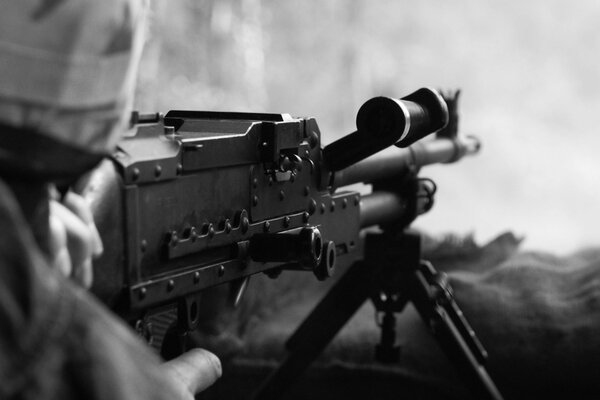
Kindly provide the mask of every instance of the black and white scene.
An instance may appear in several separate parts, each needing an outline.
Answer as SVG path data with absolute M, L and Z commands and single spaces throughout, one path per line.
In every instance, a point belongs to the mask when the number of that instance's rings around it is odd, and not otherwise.
M 600 137 L 594 115 L 600 110 L 600 4 L 591 0 L 472 1 L 312 0 L 2 0 L 0 10 L 0 399 L 366 400 L 409 399 L 600 399 Z

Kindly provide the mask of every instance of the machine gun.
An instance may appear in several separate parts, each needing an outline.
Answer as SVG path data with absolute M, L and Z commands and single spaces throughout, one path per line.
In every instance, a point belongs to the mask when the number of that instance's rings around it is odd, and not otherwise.
M 199 320 L 202 290 L 229 282 L 240 295 L 251 275 L 262 272 L 275 276 L 283 270 L 310 270 L 321 280 L 333 275 L 336 264 L 364 249 L 364 256 L 344 276 L 291 339 L 291 357 L 257 394 L 257 398 L 276 398 L 315 357 L 365 300 L 371 298 L 385 314 L 382 326 L 382 341 L 377 351 L 379 360 L 394 360 L 395 314 L 410 300 L 480 396 L 501 398 L 483 366 L 485 352 L 454 302 L 448 282 L 429 265 L 420 261 L 419 237 L 406 232 L 412 220 L 432 207 L 435 183 L 418 177 L 419 168 L 428 164 L 453 162 L 478 151 L 477 139 L 457 136 L 456 97 L 444 98 L 434 90 L 425 87 L 401 99 L 378 97 L 367 101 L 357 113 L 357 130 L 322 149 L 320 131 L 314 118 L 293 118 L 285 114 L 272 114 L 172 111 L 165 115 L 133 113 L 136 134 L 122 142 L 112 160 L 100 168 L 102 179 L 91 177 L 86 196 L 92 198 L 98 225 L 112 227 L 105 235 L 105 254 L 95 267 L 94 292 L 165 356 L 171 355 L 187 332 L 194 330 Z M 373 184 L 373 193 L 363 196 L 359 192 L 339 189 L 358 182 Z M 384 232 L 367 236 L 363 247 L 361 231 L 378 224 Z M 375 154 L 395 144 L 397 148 L 385 155 Z M 419 140 L 432 133 L 436 133 L 434 140 Z M 325 314 L 331 323 L 320 325 Z

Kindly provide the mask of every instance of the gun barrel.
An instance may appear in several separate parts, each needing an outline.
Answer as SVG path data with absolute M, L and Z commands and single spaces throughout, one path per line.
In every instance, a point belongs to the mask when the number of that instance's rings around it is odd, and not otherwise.
M 424 166 L 437 163 L 450 163 L 456 161 L 464 156 L 477 153 L 480 148 L 480 142 L 475 138 L 469 136 L 455 139 L 441 138 L 426 142 L 418 142 L 407 148 L 400 149 L 396 148 L 391 148 L 357 163 L 334 174 L 332 183 L 334 188 L 337 188 L 361 182 L 368 183 L 403 175 L 409 170 L 418 169 Z
M 360 223 L 360 227 L 364 228 L 384 223 L 390 223 L 402 219 L 407 211 L 408 207 L 407 199 L 396 193 L 382 191 L 370 194 L 362 197 L 361 202 Z

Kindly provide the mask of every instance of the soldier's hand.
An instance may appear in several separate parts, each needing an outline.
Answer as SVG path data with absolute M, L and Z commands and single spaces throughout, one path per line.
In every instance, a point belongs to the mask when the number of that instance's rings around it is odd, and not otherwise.
M 166 375 L 170 377 L 181 392 L 180 399 L 186 399 L 193 400 L 195 395 L 209 387 L 220 377 L 222 372 L 220 360 L 212 353 L 206 350 L 196 348 L 189 351 L 174 359 L 163 364 L 163 368 Z
M 68 192 L 60 202 L 57 196 L 50 202 L 50 246 L 52 257 L 51 263 L 53 267 L 58 269 L 66 276 L 71 278 L 86 288 L 91 287 L 93 278 L 92 259 L 102 254 L 103 248 L 99 233 L 96 228 L 90 208 L 86 200 L 76 193 Z

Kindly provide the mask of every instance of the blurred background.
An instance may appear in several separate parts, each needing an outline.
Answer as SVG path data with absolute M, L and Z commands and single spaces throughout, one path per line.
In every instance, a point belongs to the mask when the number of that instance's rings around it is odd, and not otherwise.
M 141 70 L 136 108 L 142 111 L 163 111 L 185 109 L 272 112 L 316 117 L 326 144 L 353 130 L 357 110 L 363 102 L 376 95 L 402 97 L 423 86 L 445 89 L 461 89 L 461 132 L 478 136 L 484 144 L 480 155 L 450 166 L 427 167 L 421 175 L 435 179 L 439 188 L 435 208 L 416 225 L 432 233 L 473 234 L 481 244 L 507 229 L 525 237 L 523 248 L 565 254 L 584 247 L 600 245 L 600 138 L 595 114 L 600 110 L 600 39 L 596 25 L 600 18 L 600 3 L 593 0 L 570 2 L 561 0 L 499 1 L 476 1 L 318 0 L 172 0 L 152 2 L 153 15 Z

